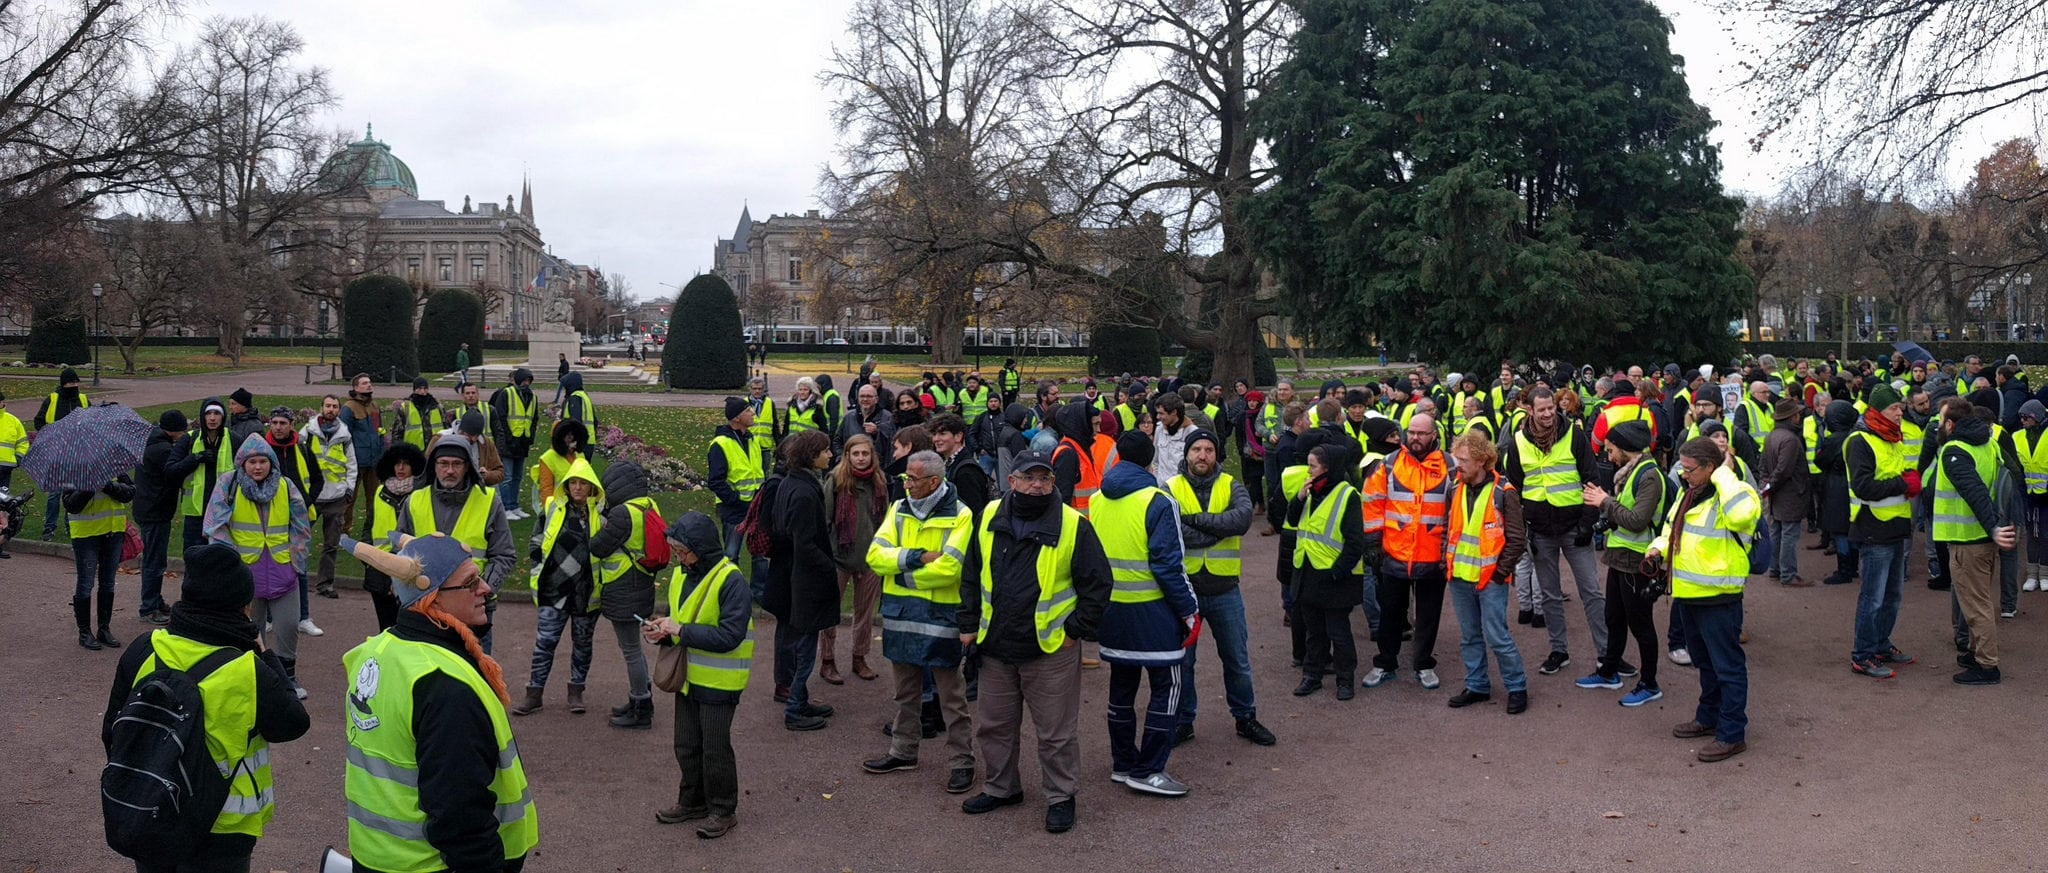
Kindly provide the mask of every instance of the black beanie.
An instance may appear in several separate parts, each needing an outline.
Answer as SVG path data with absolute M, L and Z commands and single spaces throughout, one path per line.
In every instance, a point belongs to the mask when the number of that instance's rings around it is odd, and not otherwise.
M 728 421 L 738 418 L 749 406 L 748 402 L 736 396 L 727 396 L 724 401 L 724 415 Z
M 416 390 L 430 387 L 430 382 L 425 376 L 415 376 L 412 382 L 412 388 Z
M 176 409 L 172 409 L 164 412 L 159 419 L 159 427 L 167 433 L 185 431 L 188 427 L 188 419 L 182 411 Z
M 181 601 L 196 606 L 225 611 L 238 611 L 254 599 L 254 582 L 252 573 L 234 548 L 224 543 L 208 543 L 184 551 L 185 570 L 181 590 Z
M 1122 434 L 1116 441 L 1116 449 L 1121 460 L 1136 464 L 1142 467 L 1149 467 L 1154 458 L 1155 450 L 1151 439 L 1141 430 L 1133 429 Z
M 1631 420 L 1615 426 L 1607 432 L 1607 441 L 1628 452 L 1643 452 L 1649 447 L 1652 441 L 1651 427 L 1639 420 Z
M 245 388 L 238 388 L 228 396 L 234 402 L 249 410 L 254 411 L 254 399 L 252 394 Z

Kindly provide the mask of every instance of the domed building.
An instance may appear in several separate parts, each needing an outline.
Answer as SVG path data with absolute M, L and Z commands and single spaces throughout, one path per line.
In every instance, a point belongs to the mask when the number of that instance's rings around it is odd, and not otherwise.
M 413 170 L 367 127 L 364 136 L 328 158 L 319 174 L 328 215 L 308 222 L 305 230 L 336 241 L 356 267 L 349 274 L 389 273 L 427 289 L 458 288 L 476 290 L 487 300 L 486 335 L 496 338 L 518 338 L 539 324 L 548 290 L 564 293 L 582 283 L 596 283 L 598 272 L 549 255 L 535 220 L 530 180 L 523 180 L 516 205 L 510 193 L 503 201 L 474 204 L 466 194 L 459 211 L 449 210 L 446 200 L 421 200 Z

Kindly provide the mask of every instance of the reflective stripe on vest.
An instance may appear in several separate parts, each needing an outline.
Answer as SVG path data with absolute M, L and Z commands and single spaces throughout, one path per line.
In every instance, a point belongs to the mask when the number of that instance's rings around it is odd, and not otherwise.
M 1072 495 L 1072 507 L 1078 510 L 1085 511 L 1090 508 L 1090 501 L 1100 492 L 1101 480 L 1101 470 L 1096 463 L 1090 451 L 1084 450 L 1077 441 L 1071 438 L 1063 438 L 1055 449 L 1053 457 L 1056 463 L 1062 451 L 1072 451 L 1076 456 L 1080 474 Z
M 277 564 L 291 564 L 289 496 L 284 490 L 284 483 L 279 483 L 279 489 L 261 511 L 247 495 L 237 487 L 229 526 L 233 545 L 245 564 L 254 564 L 267 552 Z
M 539 410 L 537 401 L 526 399 L 520 388 L 515 386 L 507 389 L 508 410 L 507 423 L 509 434 L 516 439 L 524 439 L 529 437 L 537 430 Z
M 1342 531 L 1343 514 L 1350 511 L 1351 499 L 1357 492 L 1348 482 L 1339 481 L 1320 503 L 1316 503 L 1312 494 L 1306 499 L 1311 505 L 1305 510 L 1297 531 L 1293 564 L 1297 568 L 1306 563 L 1320 570 L 1328 570 L 1334 567 L 1343 550 Z
M 2027 491 L 2031 494 L 2048 494 L 2048 432 L 2044 432 L 2038 440 L 2034 439 L 2030 430 L 2022 428 L 2012 432 L 2013 443 L 2024 472 Z
M 1184 570 L 1191 575 L 1204 570 L 1216 576 L 1235 577 L 1242 574 L 1242 536 L 1230 536 L 1222 539 L 1210 546 L 1203 548 L 1184 548 Z M 1218 514 L 1228 511 L 1235 481 L 1228 473 L 1219 473 L 1211 487 L 1206 508 L 1197 497 L 1192 486 L 1185 476 L 1178 475 L 1169 480 L 1168 488 L 1175 499 L 1183 516 L 1203 513 Z
M 599 440 L 600 436 L 596 430 L 597 424 L 594 406 L 587 392 L 581 389 L 570 394 L 564 401 L 564 417 L 571 417 L 567 415 L 569 404 L 575 403 L 581 413 L 573 418 L 585 426 L 587 432 L 593 441 Z
M 407 399 L 398 404 L 405 422 L 401 430 L 401 440 L 425 451 L 431 434 L 436 430 L 435 424 L 430 420 L 430 414 L 420 409 L 418 405 Z
M 543 560 L 531 563 L 528 577 L 534 603 L 540 605 L 541 574 L 548 555 L 552 554 L 556 542 L 568 516 L 569 499 L 565 488 L 558 491 L 544 506 L 541 526 L 542 536 L 540 549 Z M 604 508 L 594 495 L 586 502 L 585 509 L 586 537 L 594 538 L 601 526 Z M 594 595 L 589 602 L 593 611 L 597 606 L 597 599 Z
M 1996 477 L 1998 469 L 1997 448 L 1987 443 L 1975 445 L 1957 439 L 1944 444 L 1942 456 L 1938 458 L 1935 466 L 1933 512 L 1931 534 L 1935 542 L 1954 543 L 1979 542 L 1988 538 L 1989 534 L 1956 488 L 1948 467 L 1947 448 L 1953 446 L 1961 449 L 1971 457 L 1976 473 L 1996 504 Z
M 397 509 L 392 500 L 388 498 L 385 486 L 380 484 L 375 493 L 375 498 L 372 502 L 372 536 L 371 543 L 381 548 L 388 548 L 391 533 L 397 529 Z
M 469 490 L 453 531 L 445 532 L 452 538 L 463 544 L 480 571 L 486 568 L 488 549 L 488 525 L 491 507 L 494 502 L 494 490 L 484 486 L 473 486 Z M 433 487 L 420 487 L 408 497 L 408 511 L 414 536 L 430 536 L 439 532 L 434 514 Z
M 1063 623 L 1077 606 L 1077 596 L 1072 583 L 1072 564 L 1081 513 L 1069 507 L 1060 507 L 1061 525 L 1058 543 L 1052 548 L 1040 547 L 1035 568 L 1040 590 L 1034 612 L 1034 626 L 1041 651 L 1048 654 L 1058 651 L 1067 639 Z M 981 514 L 978 534 L 982 556 L 992 556 L 982 560 L 981 579 L 982 595 L 977 643 L 984 641 L 989 630 L 994 607 L 996 548 L 992 525 L 1002 506 L 1002 500 L 990 502 Z
M 1573 452 L 1572 442 L 1576 435 L 1568 425 L 1547 453 L 1540 451 L 1526 433 L 1518 430 L 1514 437 L 1523 474 L 1522 496 L 1525 501 L 1561 507 L 1583 506 L 1584 498 Z
M 1879 480 L 1900 479 L 1906 469 L 1906 465 L 1903 445 L 1882 440 L 1865 431 L 1856 431 L 1847 437 L 1848 441 L 1861 440 L 1869 445 L 1875 459 L 1874 478 Z M 1852 507 L 1852 519 L 1857 517 L 1859 509 L 1866 508 L 1877 521 L 1888 521 L 1906 518 L 1910 513 L 1909 501 L 1902 493 L 1874 501 L 1864 499 L 1857 495 L 1853 475 L 1849 479 L 1850 500 Z M 1845 441 L 1842 452 L 1846 458 L 1849 443 Z
M 1608 531 L 1605 542 L 1609 550 L 1618 549 L 1630 551 L 1640 554 L 1646 552 L 1648 546 L 1655 538 L 1656 522 L 1654 517 L 1648 526 L 1640 532 L 1632 532 L 1617 525 Z M 1620 492 L 1615 498 L 1623 511 L 1633 511 L 1636 507 L 1635 482 L 1646 469 L 1653 476 L 1662 476 L 1661 472 L 1649 458 L 1643 457 L 1636 467 L 1630 470 Z
M 1726 529 L 1720 499 L 1717 494 L 1713 499 L 1696 506 L 1680 520 L 1678 510 L 1680 504 L 1674 504 L 1666 528 L 1683 530 L 1680 547 L 1672 565 L 1672 594 L 1675 599 L 1694 599 L 1722 595 L 1741 590 L 1746 582 L 1750 560 L 1743 540 L 1735 531 Z M 1737 501 L 1754 499 L 1752 491 L 1738 496 Z
M 487 712 L 498 751 L 495 774 L 490 785 L 505 859 L 524 857 L 538 844 L 537 812 L 502 702 L 469 661 L 438 645 L 402 640 L 387 632 L 373 636 L 343 658 L 349 679 L 345 787 L 350 855 L 363 866 L 392 873 L 423 873 L 447 869 L 439 850 L 426 840 L 427 814 L 420 808 L 417 740 L 412 722 L 414 684 L 436 671 L 462 683 L 475 693 Z
M 102 492 L 95 492 L 92 498 L 81 511 L 68 514 L 69 535 L 75 539 L 122 533 L 126 530 L 128 518 L 128 505 L 118 501 Z
M 960 586 L 973 531 L 973 514 L 956 499 L 953 514 L 918 520 L 908 509 L 907 499 L 891 504 L 864 556 L 869 568 L 884 580 L 883 596 L 909 597 L 944 604 L 960 603 Z M 913 556 L 918 552 L 940 554 L 939 559 L 926 566 Z M 937 636 L 957 638 L 957 629 Z
M 1820 475 L 1821 471 L 1817 462 L 1817 452 L 1822 436 L 1818 416 L 1807 416 L 1802 425 L 1802 434 L 1805 446 L 1805 456 L 1810 475 Z
M 1113 577 L 1111 600 L 1116 603 L 1141 603 L 1165 598 L 1150 564 L 1151 547 L 1146 526 L 1147 513 L 1154 499 L 1167 497 L 1159 488 L 1147 486 L 1122 497 L 1112 497 L 1106 494 L 1096 495 L 1088 511 L 1089 519 L 1102 543 Z
M 254 652 L 245 652 L 205 677 L 198 686 L 202 701 L 208 752 L 222 776 L 228 780 L 228 797 L 213 824 L 210 833 L 260 836 L 272 816 L 275 798 L 268 743 L 255 731 L 256 681 Z M 152 652 L 136 671 L 136 685 L 160 667 L 180 671 L 193 668 L 220 649 L 158 628 L 148 639 Z
M 1505 546 L 1505 532 L 1504 521 L 1498 506 L 1498 495 L 1508 493 L 1497 489 L 1496 485 L 1512 489 L 1500 480 L 1497 472 L 1473 496 L 1470 485 L 1461 482 L 1454 493 L 1454 507 L 1470 506 L 1469 511 L 1453 511 L 1450 518 L 1451 566 L 1450 579 L 1475 584 L 1492 576 Z
M 623 577 L 633 568 L 638 560 L 646 556 L 645 512 L 654 505 L 652 497 L 642 497 L 629 500 L 623 505 L 628 509 L 630 526 L 627 538 L 620 548 L 604 558 L 597 559 L 590 605 L 594 609 L 600 605 L 604 588 Z
M 722 434 L 715 436 L 712 441 L 713 447 L 723 453 L 727 467 L 726 476 L 728 482 L 743 500 L 751 500 L 762 484 L 765 470 L 760 444 L 749 433 L 747 446 L 743 448 L 733 436 Z
M 746 635 L 735 649 L 723 653 L 693 647 L 686 650 L 687 684 L 679 693 L 687 695 L 690 689 L 698 687 L 737 693 L 744 690 L 748 682 L 755 639 L 753 616 L 750 608 Z M 716 626 L 721 623 L 721 596 L 724 586 L 737 579 L 746 584 L 730 559 L 721 557 L 704 578 L 686 597 L 683 592 L 686 576 L 684 568 L 678 564 L 669 582 L 670 616 L 680 625 Z M 671 643 L 680 644 L 680 637 L 670 637 Z
M 983 387 L 973 391 L 962 389 L 959 393 L 959 400 L 964 421 L 970 426 L 975 424 L 982 416 L 988 412 L 987 403 L 989 392 L 989 388 Z
M 330 483 L 345 484 L 343 480 L 347 478 L 348 454 L 352 444 L 352 438 L 344 431 L 343 436 L 329 441 L 323 441 L 316 433 L 311 439 L 309 445 L 326 482 Z

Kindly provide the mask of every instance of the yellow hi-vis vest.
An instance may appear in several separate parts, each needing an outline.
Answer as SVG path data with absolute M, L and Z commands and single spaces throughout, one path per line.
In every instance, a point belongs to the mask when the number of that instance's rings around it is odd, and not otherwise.
M 980 418 L 988 412 L 987 403 L 990 390 L 985 386 L 972 391 L 963 388 L 959 393 L 961 408 L 961 413 L 966 424 L 971 426 L 977 423 Z
M 249 650 L 220 666 L 197 684 L 202 699 L 208 751 L 222 777 L 228 779 L 228 796 L 210 831 L 216 834 L 243 834 L 260 838 L 274 811 L 274 789 L 268 744 L 255 730 L 256 696 L 255 653 Z M 159 668 L 188 671 L 222 648 L 204 644 L 159 628 L 148 639 L 152 652 L 137 670 L 134 683 L 139 684 Z
M 572 417 L 583 425 L 593 441 L 599 439 L 595 409 L 590 397 L 586 391 L 579 390 L 569 394 L 564 400 L 564 417 L 569 418 L 568 411 L 571 404 L 575 405 L 579 413 Z
M 1649 545 L 1655 539 L 1657 523 L 1654 517 L 1645 529 L 1639 532 L 1630 531 L 1617 525 L 1608 531 L 1605 542 L 1608 550 L 1626 550 L 1640 555 L 1644 553 Z M 1645 456 L 1629 471 L 1619 493 L 1615 497 L 1623 511 L 1636 509 L 1638 496 L 1635 491 L 1635 483 L 1646 469 L 1651 476 L 1663 476 L 1654 461 Z
M 792 435 L 810 430 L 823 430 L 825 413 L 822 403 L 814 402 L 809 406 L 800 410 L 792 405 L 786 417 L 788 434 Z
M 1293 566 L 1300 569 L 1305 564 L 1319 570 L 1331 570 L 1344 549 L 1341 534 L 1341 524 L 1344 513 L 1353 511 L 1355 489 L 1347 482 L 1339 481 L 1319 504 L 1315 502 L 1312 494 L 1307 499 L 1309 504 L 1297 529 Z
M 1461 480 L 1452 496 L 1449 518 L 1450 579 L 1475 584 L 1492 578 L 1505 547 L 1505 525 L 1501 504 L 1504 499 L 1514 499 L 1512 487 L 1495 472 L 1474 494 L 1471 486 Z M 1469 502 L 1469 510 L 1461 509 Z
M 1151 548 L 1146 529 L 1146 513 L 1154 498 L 1168 496 L 1155 486 L 1143 488 L 1119 498 L 1100 492 L 1090 502 L 1088 517 L 1102 543 L 1113 577 L 1111 602 L 1131 604 L 1162 600 L 1164 596 L 1150 565 Z
M 291 564 L 290 537 L 289 482 L 278 482 L 277 490 L 267 506 L 260 510 L 248 496 L 236 488 L 229 527 L 234 546 L 245 564 L 253 565 L 266 553 L 278 564 Z
M 909 597 L 944 604 L 960 603 L 960 587 L 973 528 L 973 513 L 955 498 L 953 513 L 919 520 L 908 509 L 906 499 L 891 504 L 864 556 L 869 568 L 883 579 L 885 596 Z M 943 633 L 932 633 L 921 627 L 890 627 L 895 620 L 883 618 L 884 631 L 896 630 L 956 640 L 958 632 L 945 628 Z M 939 558 L 927 566 L 915 557 L 919 553 L 938 553 Z
M 516 439 L 528 438 L 537 431 L 539 419 L 539 405 L 536 399 L 527 399 L 517 386 L 506 389 L 507 401 L 507 425 L 510 435 Z
M 645 512 L 655 506 L 652 497 L 641 497 L 629 500 L 623 505 L 628 509 L 630 529 L 626 540 L 619 549 L 598 561 L 593 577 L 594 584 L 590 602 L 591 607 L 595 608 L 600 604 L 603 591 L 606 586 L 621 579 L 647 551 L 645 523 Z
M 30 448 L 26 430 L 19 418 L 0 408 L 0 466 L 11 467 L 17 465 L 25 456 Z
M 380 548 L 389 548 L 390 534 L 397 528 L 397 517 L 396 508 L 391 500 L 386 499 L 386 487 L 380 483 L 371 504 L 372 538 L 370 542 Z
M 712 446 L 723 453 L 727 467 L 727 480 L 742 500 L 751 500 L 762 484 L 766 469 L 761 444 L 749 434 L 747 444 L 744 448 L 732 437 L 722 434 L 712 438 Z
M 1881 480 L 1901 478 L 1907 467 L 1903 444 L 1889 442 L 1875 437 L 1866 431 L 1858 431 L 1850 434 L 1845 440 L 1842 449 L 1845 458 L 1851 441 L 1861 440 L 1869 444 L 1875 459 L 1874 477 Z M 1854 476 L 1849 481 L 1853 520 L 1861 510 L 1867 509 L 1877 521 L 1888 521 L 1906 518 L 1910 513 L 1909 501 L 1902 493 L 1874 501 L 1864 499 L 1855 492 Z
M 2022 428 L 2012 431 L 2013 443 L 2025 475 L 2026 490 L 2030 494 L 2048 494 L 2048 432 L 2044 432 L 2038 442 L 2032 440 L 2027 429 Z M 1992 481 L 1987 479 L 1987 485 Z
M 1197 549 L 1184 549 L 1184 570 L 1191 575 L 1204 570 L 1216 576 L 1236 577 L 1242 574 L 1241 550 L 1242 536 L 1232 536 L 1221 540 L 1209 547 Z M 1227 473 L 1219 473 L 1211 488 L 1206 508 L 1198 499 L 1191 484 L 1183 474 L 1169 479 L 1168 488 L 1178 504 L 1182 515 L 1209 513 L 1216 514 L 1228 511 L 1233 491 L 1234 479 Z
M 495 499 L 494 489 L 480 485 L 470 488 L 454 529 L 446 533 L 465 547 L 480 571 L 485 569 L 487 564 L 489 514 Z M 413 536 L 431 536 L 438 532 L 434 513 L 433 488 L 430 484 L 416 489 L 408 498 L 408 512 L 411 522 Z
M 1909 469 L 1918 469 L 1924 443 L 1925 429 L 1921 426 L 1914 423 L 1909 419 L 1902 419 L 1900 425 L 1902 431 L 1905 462 Z
M 74 539 L 121 533 L 126 531 L 129 514 L 127 505 L 97 490 L 82 511 L 68 515 L 68 533 Z
M 1040 650 L 1048 654 L 1058 651 L 1066 641 L 1065 620 L 1077 608 L 1078 596 L 1073 587 L 1072 562 L 1081 514 L 1073 508 L 1062 506 L 1059 542 L 1051 548 L 1041 547 L 1036 561 L 1040 592 L 1033 616 Z M 984 641 L 988 633 L 994 609 L 995 572 L 992 556 L 982 561 L 980 585 L 982 590 L 979 628 L 976 637 L 977 644 Z M 990 503 L 980 516 L 978 533 L 982 555 L 997 556 L 992 525 L 1003 503 L 998 500 Z
M 1566 507 L 1583 505 L 1584 498 L 1573 452 L 1576 425 L 1567 423 L 1563 427 L 1564 431 L 1553 444 L 1549 452 L 1540 452 L 1524 431 L 1517 430 L 1514 437 L 1523 474 L 1522 498 L 1530 502 Z
M 1739 481 L 1715 482 L 1716 496 L 1701 501 L 1680 518 L 1683 500 L 1675 501 L 1666 522 L 1662 554 L 1671 555 L 1670 539 L 1683 529 L 1676 556 L 1671 558 L 1672 596 L 1678 600 L 1708 598 L 1742 591 L 1751 565 L 1746 538 L 1753 534 L 1761 514 L 1761 502 L 1754 490 Z
M 1817 476 L 1822 474 L 1817 462 L 1817 452 L 1822 436 L 1819 417 L 1809 415 L 1804 420 L 1802 426 L 1802 434 L 1805 446 L 1805 457 L 1810 474 Z
M 424 451 L 433 435 L 438 429 L 431 414 L 422 410 L 408 398 L 396 404 L 403 419 L 400 440 Z
M 502 702 L 472 664 L 450 650 L 434 644 L 403 640 L 386 631 L 370 638 L 344 655 L 344 666 L 350 676 L 346 707 L 348 713 L 345 781 L 350 855 L 363 866 L 391 873 L 425 873 L 447 869 L 440 852 L 429 843 L 426 834 L 427 815 L 420 807 L 417 744 L 413 723 L 414 689 L 419 680 L 437 671 L 461 682 L 476 694 L 489 715 L 498 751 L 496 773 L 490 785 L 506 860 L 523 857 L 538 844 L 537 812 Z
M 760 409 L 756 412 L 756 426 L 750 431 L 761 446 L 764 459 L 773 459 L 775 450 L 774 434 L 776 421 L 776 403 L 772 398 L 763 396 L 760 400 Z M 746 398 L 750 406 L 754 399 Z
M 300 455 L 302 466 L 305 450 L 310 449 L 326 482 L 347 486 L 348 453 L 352 445 L 352 437 L 344 430 L 341 436 L 331 441 L 324 440 L 316 434 L 312 435 L 309 441 L 301 441 L 302 451 L 294 453 Z M 317 499 L 318 495 L 308 495 L 308 499 Z
M 1998 471 L 1997 448 L 1989 444 L 1975 445 L 1957 440 L 1944 445 L 1944 456 L 1938 458 L 1935 467 L 1932 537 L 1935 542 L 1948 543 L 1980 542 L 1988 538 L 1989 533 L 1956 489 L 1945 454 L 1947 446 L 1952 445 L 1961 449 L 1971 457 L 1978 477 L 1996 501 L 1996 476 Z
M 746 635 L 737 648 L 726 652 L 717 652 L 693 647 L 686 650 L 687 683 L 679 693 L 687 695 L 693 687 L 738 693 L 743 691 L 749 680 L 751 658 L 755 646 L 754 623 L 750 612 Z M 702 582 L 685 597 L 684 590 L 685 569 L 678 564 L 668 584 L 670 615 L 679 625 L 719 625 L 722 588 L 736 580 L 743 586 L 746 582 L 731 560 L 721 556 Z M 680 644 L 680 637 L 670 637 L 671 644 Z
M 1306 464 L 1296 464 L 1282 469 L 1280 475 L 1283 502 L 1291 499 L 1295 495 L 1301 493 L 1302 489 L 1310 480 L 1310 470 Z M 1298 526 L 1283 517 L 1280 525 L 1283 530 L 1291 532 L 1298 530 Z

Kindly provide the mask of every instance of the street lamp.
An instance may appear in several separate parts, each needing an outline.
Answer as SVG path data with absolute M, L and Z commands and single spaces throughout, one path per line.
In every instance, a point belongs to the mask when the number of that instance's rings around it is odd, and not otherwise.
M 93 356 L 94 376 L 93 374 L 93 387 L 100 387 L 100 336 L 103 331 L 103 327 L 101 323 L 103 299 L 103 286 L 99 283 L 94 283 L 91 290 L 95 306 Z
M 845 365 L 847 372 L 852 373 L 850 361 L 851 349 L 851 343 L 846 341 L 845 337 L 853 312 L 852 307 L 848 306 L 843 309 L 841 327 L 839 333 L 839 339 L 845 343 Z

